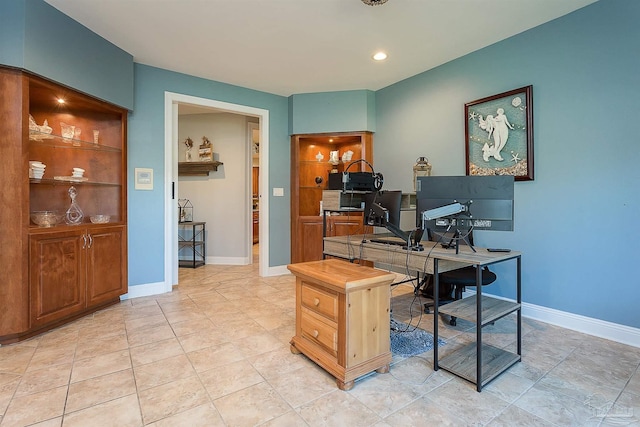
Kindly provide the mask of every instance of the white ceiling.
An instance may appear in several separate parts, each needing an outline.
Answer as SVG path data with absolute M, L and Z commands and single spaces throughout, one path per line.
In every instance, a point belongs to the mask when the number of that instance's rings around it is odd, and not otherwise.
M 367 89 L 375 91 L 590 4 L 596 0 L 390 0 L 384 5 L 368 6 L 357 0 L 45 0 L 45 1 L 106 39 L 133 55 L 135 62 L 284 96 L 292 94 Z M 378 50 L 387 50 L 389 58 L 381 64 L 370 58 Z

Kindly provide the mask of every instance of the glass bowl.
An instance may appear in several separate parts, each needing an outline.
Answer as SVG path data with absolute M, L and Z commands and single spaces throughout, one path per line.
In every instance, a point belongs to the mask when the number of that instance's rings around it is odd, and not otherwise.
M 98 224 L 109 223 L 110 219 L 110 215 L 94 215 L 90 216 L 90 221 L 95 224 Z
M 54 211 L 35 211 L 31 213 L 31 220 L 37 225 L 41 227 L 52 227 L 59 223 L 62 219 L 62 215 Z

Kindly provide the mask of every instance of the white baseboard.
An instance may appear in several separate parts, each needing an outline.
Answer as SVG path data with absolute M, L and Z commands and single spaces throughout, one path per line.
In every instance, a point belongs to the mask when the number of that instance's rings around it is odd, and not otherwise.
M 522 302 L 522 316 L 579 332 L 629 345 L 640 348 L 640 329 L 602 320 L 571 313 L 549 308 L 529 303 Z M 496 298 L 510 301 L 514 300 L 494 295 L 483 293 L 483 295 L 488 295 Z M 475 291 L 466 291 L 463 296 L 468 296 L 475 295 Z
M 157 282 L 155 283 L 151 283 L 132 286 L 129 286 L 128 293 L 121 296 L 120 299 L 122 300 L 147 296 L 155 295 L 165 293 L 171 291 L 171 287 L 166 286 L 164 282 Z
M 212 256 L 210 257 L 206 257 L 205 263 L 213 265 L 246 265 L 250 264 L 250 259 L 247 257 L 226 257 Z
M 272 276 L 287 275 L 292 273 L 288 270 L 286 265 L 280 265 L 282 266 L 278 266 L 268 267 L 268 271 L 267 274 L 270 278 Z

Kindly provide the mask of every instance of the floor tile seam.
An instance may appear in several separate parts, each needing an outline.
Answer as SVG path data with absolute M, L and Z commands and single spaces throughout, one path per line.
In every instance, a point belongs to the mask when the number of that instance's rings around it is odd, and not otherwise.
M 446 383 L 444 383 L 433 389 L 428 392 L 427 392 L 417 399 L 412 402 L 412 403 L 417 401 L 420 400 L 426 400 L 431 403 L 435 406 L 440 407 L 440 409 L 445 412 L 449 415 L 457 419 L 464 421 L 466 421 L 465 419 L 459 416 L 455 413 L 453 413 L 449 410 L 441 407 L 439 405 L 436 401 L 432 399 L 428 396 L 427 395 L 444 384 Z M 390 414 L 383 418 L 383 420 L 397 413 L 399 411 L 395 411 L 395 412 Z M 404 406 L 407 407 L 408 405 Z
M 300 415 L 299 410 L 302 406 L 307 405 L 328 395 L 340 390 L 336 388 L 335 390 L 329 390 L 325 392 L 320 395 L 313 398 L 296 406 L 289 402 L 285 397 L 268 379 L 263 376 L 264 380 L 274 392 L 294 411 L 302 418 L 301 413 Z
M 525 397 L 526 393 L 523 393 L 520 397 L 513 402 L 512 405 L 541 419 L 549 423 L 555 425 L 559 425 L 548 419 L 541 415 L 533 413 L 522 407 L 518 405 L 518 402 Z M 573 401 L 580 404 L 584 405 L 586 403 L 574 397 L 561 392 L 562 391 L 553 390 L 560 394 L 564 397 Z M 529 391 L 535 387 L 539 383 L 541 379 L 548 375 L 546 374 L 533 384 L 527 391 Z M 542 384 L 541 384 L 546 391 L 550 389 Z M 566 408 L 563 406 L 564 410 Z
M 278 396 L 281 397 L 284 402 L 291 408 L 291 405 L 283 398 L 279 394 L 276 389 L 271 386 L 262 375 L 258 373 L 262 379 L 261 381 L 239 388 L 232 391 L 223 395 L 213 398 L 211 394 L 201 378 L 199 380 L 205 390 L 210 401 L 215 407 L 221 413 L 217 406 L 216 407 L 215 402 L 219 400 L 248 389 L 260 384 L 265 383 L 275 392 L 278 393 Z
M 73 414 L 99 406 L 128 396 L 136 395 L 138 401 L 139 400 L 139 396 L 136 390 L 132 392 L 122 395 L 117 396 L 94 404 L 67 412 L 68 392 L 67 393 L 67 399 L 65 400 L 64 411 L 62 415 L 66 417 L 67 416 Z M 63 423 L 64 425 L 64 418 Z
M 153 389 L 157 387 L 164 386 L 171 383 L 187 379 L 194 377 L 198 377 L 198 380 L 201 381 L 198 375 L 195 371 L 191 374 L 186 376 L 175 378 L 154 384 L 150 387 L 142 388 L 138 385 L 138 380 L 136 377 L 134 372 L 133 376 L 135 381 L 137 393 L 144 392 Z
M 432 371 L 419 383 L 410 382 L 402 380 L 393 375 L 392 369 L 388 374 L 389 374 L 395 379 L 405 385 L 412 387 L 418 387 L 422 386 L 428 382 L 430 378 L 437 374 L 438 371 Z M 453 374 L 452 374 L 447 371 L 443 370 L 443 372 L 447 372 L 451 376 L 436 387 L 436 388 L 447 383 L 455 378 Z M 422 393 L 422 395 L 426 395 L 428 393 L 433 390 L 429 390 Z M 428 363 L 432 363 L 432 361 L 427 361 Z M 411 356 L 414 357 L 416 356 Z
M 515 406 L 515 401 L 514 401 L 489 420 L 485 425 L 490 425 L 492 421 L 496 420 L 498 418 L 510 408 L 516 408 L 529 414 L 535 418 L 542 420 L 554 426 L 559 427 L 563 427 L 555 423 L 525 409 L 516 405 Z M 525 393 L 523 393 L 520 397 L 524 394 Z
M 66 387 L 65 402 L 65 403 L 62 408 L 62 413 L 51 417 L 46 419 L 38 420 L 28 425 L 32 425 L 36 424 L 52 419 L 63 416 L 64 411 L 64 407 L 66 404 L 66 398 L 67 400 L 69 386 L 67 384 L 66 386 L 62 385 L 64 386 L 60 386 L 53 388 L 59 388 Z M 2 425 L 2 423 L 5 419 L 9 408 L 10 408 L 12 403 L 15 401 L 16 397 L 14 395 L 11 400 L 9 402 L 5 411 L 0 417 L 0 425 Z M 23 397 L 24 396 L 19 396 L 18 399 Z
M 68 377 L 65 384 L 61 385 L 56 385 L 49 388 L 39 390 L 18 396 L 16 395 L 22 384 L 25 380 L 26 373 L 22 375 L 10 400 L 8 401 L 11 402 L 15 398 L 20 398 L 46 391 L 61 387 L 65 385 L 68 386 L 71 384 L 71 376 L 73 367 L 73 363 L 71 363 L 71 367 L 69 370 Z M 47 369 L 47 368 L 36 370 L 30 372 L 38 372 L 36 371 Z M 52 366 L 58 366 L 57 364 Z
M 94 357 L 95 357 L 106 354 L 114 353 L 120 351 L 129 350 L 130 348 L 128 341 L 126 347 L 120 348 L 115 350 L 111 349 L 105 353 L 95 353 L 85 356 L 86 355 L 80 356 L 77 355 L 77 348 L 76 350 L 76 354 L 74 358 L 74 364 L 76 360 L 77 361 L 80 361 Z M 126 339 L 126 334 L 125 336 L 125 341 Z
M 0 415 L 0 425 L 2 425 L 2 421 L 13 401 L 16 397 L 17 390 L 18 390 L 23 379 L 22 375 L 16 386 L 12 394 L 10 399 L 8 401 L 6 407 L 2 413 Z
M 69 383 L 67 385 L 69 386 L 80 383 L 84 381 L 91 380 L 105 376 L 117 373 L 128 370 L 129 369 L 134 369 L 132 368 L 134 367 L 130 366 L 129 367 L 122 369 L 120 369 L 103 374 L 94 376 L 92 376 L 78 380 L 72 381 L 71 379 L 73 376 L 73 367 L 71 371 Z M 130 351 L 129 354 L 130 356 Z
M 378 410 L 369 406 L 365 402 L 360 399 L 354 393 L 348 393 L 369 410 L 376 415 L 383 421 L 389 416 L 407 407 L 417 401 L 425 397 L 426 392 L 419 395 L 407 402 L 394 408 L 394 410 L 385 415 L 380 414 Z M 385 410 L 389 410 L 386 407 Z
M 551 368 L 534 383 L 534 385 L 541 383 L 542 379 L 552 374 L 553 371 L 560 365 L 565 362 L 569 355 L 578 350 L 577 346 L 576 348 L 569 353 L 563 360 L 559 362 Z M 631 373 L 624 386 L 620 387 L 613 387 L 606 385 L 604 386 L 612 390 L 618 390 L 616 400 L 617 400 L 627 386 L 633 375 L 633 373 Z M 578 400 L 575 397 L 565 393 L 560 390 L 556 391 L 566 397 L 573 398 L 571 399 Z M 603 387 L 598 380 L 595 380 L 598 386 Z M 542 386 L 546 387 L 543 383 Z
M 269 420 L 267 420 L 256 425 L 255 427 L 258 427 L 266 425 L 266 424 L 271 422 L 278 418 L 279 418 L 291 412 L 298 415 L 299 419 L 306 425 L 304 426 L 310 427 L 310 425 L 296 410 L 292 408 L 291 411 L 288 411 L 280 415 Z

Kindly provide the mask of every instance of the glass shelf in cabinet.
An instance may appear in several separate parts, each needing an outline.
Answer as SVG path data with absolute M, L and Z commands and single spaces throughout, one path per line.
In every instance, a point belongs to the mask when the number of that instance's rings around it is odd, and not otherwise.
M 29 137 L 31 143 L 59 148 L 65 148 L 89 150 L 122 152 L 121 148 L 114 147 L 76 139 L 62 137 L 62 136 L 31 131 Z
M 39 179 L 30 178 L 29 180 L 31 184 L 54 185 L 63 185 L 67 186 L 72 185 L 82 185 L 105 186 L 121 186 L 121 183 L 107 182 L 91 181 L 89 180 L 81 181 L 69 179 L 70 180 L 45 178 Z

